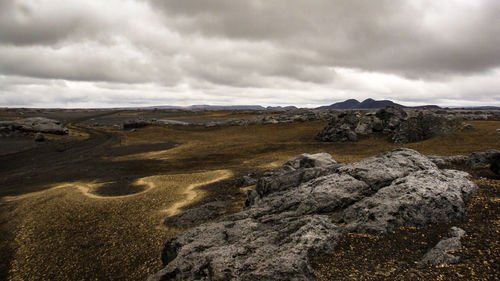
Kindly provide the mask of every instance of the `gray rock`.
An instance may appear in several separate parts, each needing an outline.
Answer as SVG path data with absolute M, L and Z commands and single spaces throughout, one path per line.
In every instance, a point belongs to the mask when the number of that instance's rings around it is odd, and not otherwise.
M 57 120 L 49 119 L 41 117 L 32 117 L 18 120 L 10 121 L 5 121 L 1 122 L 0 127 L 4 130 L 8 130 L 11 132 L 17 131 L 31 133 L 45 133 L 56 134 L 61 135 L 68 134 L 68 130 Z
M 138 119 L 136 120 L 129 120 L 124 123 L 123 122 L 122 129 L 125 130 L 130 130 L 134 129 L 141 128 L 155 124 L 157 122 L 154 120 L 150 120 Z
M 388 129 L 391 130 L 395 129 L 400 123 L 401 121 L 406 119 L 408 116 L 407 112 L 403 109 L 400 107 L 396 107 L 390 106 L 381 109 L 377 111 L 376 116 L 383 123 L 383 127 Z
M 42 133 L 36 133 L 34 139 L 35 142 L 44 142 L 46 139 L 45 135 Z
M 391 136 L 392 140 L 396 143 L 407 143 L 425 140 L 439 135 L 446 134 L 459 130 L 461 126 L 462 119 L 455 116 L 448 116 L 438 115 L 428 111 L 422 111 L 417 114 L 410 110 L 411 116 L 403 109 L 399 107 L 387 107 L 377 111 L 374 115 L 370 113 L 362 116 L 357 112 L 350 111 L 333 117 L 330 122 L 316 137 L 318 140 L 332 142 L 358 141 L 358 136 L 368 135 L 375 132 L 382 132 Z
M 437 165 L 444 165 L 452 163 L 460 163 L 464 162 L 469 158 L 466 156 L 462 155 L 448 156 L 444 156 L 428 155 L 427 157 L 434 163 Z
M 213 219 L 226 213 L 224 212 L 230 204 L 229 202 L 221 201 L 215 201 L 213 202 L 207 203 L 199 207 L 189 209 L 183 213 L 175 216 L 169 217 L 165 220 L 165 224 L 169 226 L 184 227 L 189 227 L 194 225 L 202 221 L 212 220 Z
M 492 163 L 500 154 L 500 150 L 493 149 L 482 152 L 474 152 L 467 158 L 466 163 L 469 167 L 474 168 L 483 167 L 488 165 Z
M 371 127 L 370 123 L 365 120 L 363 120 L 364 122 L 360 124 L 361 118 L 361 114 L 354 112 L 349 112 L 338 115 L 338 117 L 333 117 L 328 125 L 320 132 L 318 134 L 316 138 L 323 141 L 336 142 L 345 142 L 349 141 L 353 142 L 358 140 L 357 131 L 363 134 L 367 134 L 371 131 Z M 364 119 L 367 117 L 362 117 Z
M 456 263 L 459 261 L 459 257 L 452 254 L 453 251 L 459 251 L 462 247 L 460 240 L 465 233 L 463 229 L 456 227 L 452 227 L 449 232 L 450 238 L 445 238 L 438 242 L 438 244 L 426 253 L 420 262 L 422 264 L 445 265 Z
M 382 234 L 392 230 L 398 226 L 410 223 L 411 225 L 422 226 L 427 224 L 444 222 L 463 217 L 466 213 L 465 204 L 476 191 L 476 186 L 471 182 L 467 180 L 468 173 L 451 170 L 435 170 L 425 170 L 416 172 L 394 181 L 388 186 L 382 188 L 373 195 L 353 204 L 344 213 L 343 219 L 348 225 L 346 226 L 349 231 L 365 233 Z
M 408 120 L 402 121 L 398 128 L 394 132 L 393 138 L 394 143 L 409 143 L 423 141 L 443 134 L 447 134 L 459 130 L 462 120 L 455 118 L 450 119 L 431 113 L 426 113 L 420 112 L 418 116 L 408 118 Z
M 463 129 L 464 130 L 472 131 L 476 129 L 475 128 L 472 124 L 464 124 Z
M 242 181 L 240 186 L 243 187 L 251 186 L 256 184 L 257 183 L 257 179 L 254 174 L 248 174 L 250 175 L 243 176 Z
M 268 176 L 263 177 L 258 180 L 256 189 L 250 192 L 255 192 L 260 196 L 254 196 L 252 193 L 247 200 L 247 204 L 252 204 L 253 202 L 249 198 L 255 199 L 259 198 L 267 194 L 287 189 L 292 186 L 297 186 L 312 179 L 313 179 L 331 172 L 331 170 L 335 168 L 336 161 L 327 153 L 319 153 L 317 154 L 302 154 L 286 162 L 279 171 Z
M 278 171 L 259 180 L 255 191 L 249 193 L 247 207 L 235 214 L 229 216 L 218 222 L 203 224 L 173 238 L 166 243 L 162 253 L 163 268 L 148 280 L 313 280 L 315 276 L 309 262 L 310 257 L 334 253 L 334 247 L 340 236 L 347 232 L 385 233 L 400 225 L 422 225 L 449 221 L 465 215 L 465 202 L 476 192 L 476 186 L 468 180 L 466 173 L 449 170 L 441 170 L 426 157 L 411 149 L 399 149 L 347 165 L 339 165 L 326 154 L 314 155 L 302 155 L 288 162 Z M 343 226 L 334 222 L 343 221 Z
M 337 163 L 332 157 L 329 153 L 324 153 L 310 154 L 304 153 L 286 162 L 281 169 L 281 171 L 292 171 L 303 168 L 326 168 L 333 165 Z

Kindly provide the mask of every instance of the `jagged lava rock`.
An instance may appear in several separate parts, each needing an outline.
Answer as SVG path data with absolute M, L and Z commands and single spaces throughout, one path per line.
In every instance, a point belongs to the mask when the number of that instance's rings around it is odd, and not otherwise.
M 334 253 L 334 247 L 340 236 L 348 232 L 385 233 L 400 225 L 422 225 L 449 221 L 465 216 L 465 202 L 473 195 L 477 188 L 467 177 L 466 173 L 449 170 L 441 170 L 426 157 L 411 149 L 398 149 L 354 163 L 345 165 L 338 164 L 326 154 L 302 155 L 286 163 L 279 171 L 258 181 L 256 191 L 250 192 L 246 208 L 218 222 L 204 224 L 189 230 L 169 240 L 162 251 L 162 260 L 165 267 L 148 280 L 315 280 L 316 276 L 309 263 L 310 257 Z
M 395 131 L 392 138 L 395 143 L 409 143 L 423 141 L 443 134 L 447 134 L 459 130 L 462 120 L 457 118 L 448 118 L 431 113 L 420 112 L 417 116 L 408 118 L 408 119 L 401 122 Z
M 465 231 L 463 229 L 456 227 L 452 227 L 449 232 L 449 234 L 451 237 L 440 240 L 437 245 L 427 252 L 420 262 L 422 264 L 447 265 L 459 262 L 459 257 L 452 254 L 453 251 L 461 250 L 462 246 L 460 240 L 463 235 L 465 235 Z

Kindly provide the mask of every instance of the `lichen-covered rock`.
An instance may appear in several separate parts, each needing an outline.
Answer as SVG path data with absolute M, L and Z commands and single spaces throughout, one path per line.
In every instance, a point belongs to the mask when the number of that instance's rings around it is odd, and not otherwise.
M 361 136 L 370 134 L 374 131 L 381 131 L 382 122 L 376 116 L 368 115 L 363 116 L 359 113 L 350 111 L 337 116 L 333 116 L 330 122 L 316 137 L 319 140 L 331 142 L 345 142 L 349 141 L 353 142 L 358 140 L 358 136 L 361 135 Z
M 347 165 L 340 165 L 325 154 L 313 155 L 302 155 L 286 163 L 279 171 L 258 181 L 256 191 L 250 193 L 246 208 L 218 222 L 205 224 L 191 229 L 169 240 L 162 251 L 163 268 L 148 280 L 314 280 L 315 276 L 308 260 L 313 256 L 333 253 L 335 244 L 340 236 L 351 231 L 383 234 L 400 225 L 422 225 L 447 221 L 462 217 L 465 213 L 465 202 L 476 192 L 476 186 L 468 180 L 466 173 L 449 170 L 441 170 L 426 157 L 411 149 L 399 149 Z
M 408 117 L 408 115 L 406 111 L 400 107 L 398 107 L 388 106 L 377 111 L 376 116 L 377 117 L 382 121 L 383 127 L 390 131 L 391 131 L 398 127 L 400 123 Z
M 401 122 L 395 131 L 392 138 L 395 143 L 409 143 L 422 141 L 444 134 L 459 130 L 462 120 L 455 118 L 447 118 L 431 113 L 425 113 L 421 112 L 415 117 L 411 117 Z
M 440 240 L 437 245 L 427 252 L 420 262 L 422 264 L 445 265 L 456 263 L 459 261 L 459 257 L 452 254 L 453 251 L 459 251 L 462 247 L 460 240 L 463 235 L 465 235 L 465 231 L 463 229 L 456 227 L 452 227 L 449 232 L 449 234 L 451 237 Z
M 347 224 L 348 231 L 377 234 L 382 234 L 392 230 L 398 226 L 410 223 L 411 225 L 422 226 L 427 224 L 444 222 L 463 217 L 466 213 L 465 204 L 475 192 L 476 186 L 466 178 L 468 174 L 464 172 L 449 170 L 440 171 L 436 169 L 419 171 L 394 181 L 390 185 L 380 189 L 373 195 L 357 202 L 345 210 L 343 219 Z
M 409 117 L 408 113 L 403 108 L 397 107 L 387 107 L 379 110 L 374 114 L 369 112 L 363 116 L 357 112 L 350 111 L 345 113 L 341 113 L 336 117 L 332 118 L 331 122 L 315 137 L 319 140 L 330 142 L 336 142 L 357 141 L 360 136 L 368 135 L 377 132 L 382 132 L 390 136 L 394 143 L 408 143 L 422 141 L 437 136 L 460 130 L 462 127 L 462 119 L 455 116 L 451 116 L 437 115 L 430 111 L 420 111 L 418 115 Z

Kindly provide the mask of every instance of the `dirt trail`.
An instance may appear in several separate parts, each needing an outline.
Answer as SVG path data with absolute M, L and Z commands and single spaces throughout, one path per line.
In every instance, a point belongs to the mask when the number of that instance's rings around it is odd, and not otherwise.
M 203 192 L 198 189 L 199 187 L 221 181 L 227 179 L 231 178 L 233 176 L 233 172 L 228 170 L 222 170 L 218 171 L 213 171 L 221 174 L 217 178 L 202 182 L 192 184 L 186 187 L 184 191 L 185 199 L 177 202 L 167 209 L 163 210 L 164 213 L 167 213 L 168 216 L 173 216 L 181 213 L 181 208 L 190 204 L 194 202 L 197 197 L 201 196 Z

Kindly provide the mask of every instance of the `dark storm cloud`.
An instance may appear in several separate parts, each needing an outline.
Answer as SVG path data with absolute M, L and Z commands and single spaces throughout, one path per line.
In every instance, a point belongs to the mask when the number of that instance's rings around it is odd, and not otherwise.
M 257 40 L 270 42 L 282 48 L 314 53 L 314 58 L 305 58 L 309 63 L 402 73 L 415 76 L 483 71 L 496 67 L 500 64 L 500 53 L 497 48 L 500 44 L 500 30 L 500 2 L 496 0 L 480 1 L 434 1 L 340 0 L 335 1 L 323 0 L 303 1 L 299 0 L 279 1 L 238 1 L 226 0 L 204 1 L 191 0 L 179 1 L 159 1 L 152 1 L 165 11 L 170 23 L 185 32 L 212 37 L 220 37 L 235 40 Z
M 277 0 L 273 1 L 255 0 L 242 1 L 226 0 L 87 0 L 0 0 L 0 105 L 38 104 L 45 106 L 48 102 L 65 106 L 70 104 L 103 106 L 117 102 L 135 104 L 143 100 L 145 104 L 158 103 L 166 104 L 229 103 L 318 105 L 348 98 L 387 98 L 402 102 L 417 103 L 466 104 L 479 101 L 483 103 L 499 103 L 500 81 L 500 0 L 403 1 L 383 0 Z

